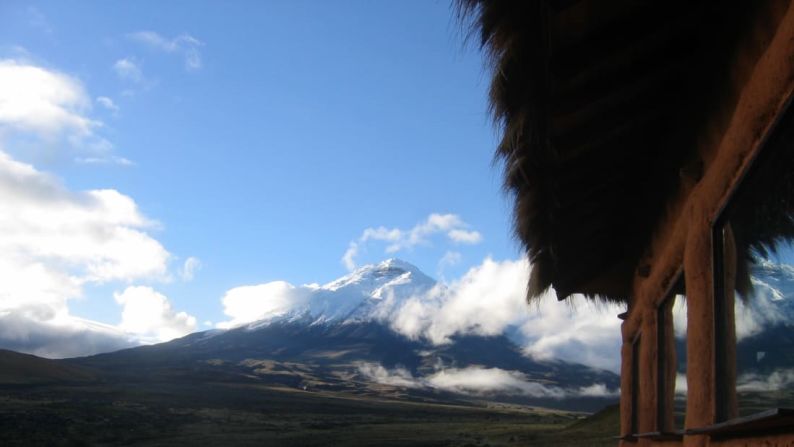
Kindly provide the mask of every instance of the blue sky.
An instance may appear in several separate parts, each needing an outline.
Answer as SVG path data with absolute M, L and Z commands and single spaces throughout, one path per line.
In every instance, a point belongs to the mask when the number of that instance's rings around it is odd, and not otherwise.
M 615 370 L 619 366 L 620 306 L 558 303 L 550 293 L 533 307 L 524 302 L 528 266 L 511 234 L 509 198 L 501 192 L 501 168 L 492 161 L 497 136 L 487 111 L 488 74 L 477 46 L 464 44 L 465 34 L 448 1 L 108 2 L 15 2 L 0 2 L 0 253 L 0 346 L 50 357 L 67 357 L 168 340 L 187 333 L 262 318 L 255 310 L 290 300 L 306 283 L 328 283 L 360 265 L 398 256 L 447 284 L 447 293 L 405 308 L 419 321 L 454 332 L 499 333 L 509 327 L 526 338 L 522 348 L 532 355 L 569 360 Z M 780 259 L 790 263 L 794 258 L 788 249 Z
M 369 1 L 187 2 L 3 2 L 0 6 L 0 59 L 63 76 L 80 86 L 86 104 L 71 105 L 70 112 L 93 123 L 87 132 L 67 131 L 44 136 L 37 129 L 5 129 L 1 147 L 12 159 L 56 178 L 68 192 L 111 189 L 133 200 L 141 216 L 157 222 L 140 230 L 168 251 L 166 272 L 83 282 L 81 296 L 67 300 L 70 315 L 111 324 L 119 323 L 120 303 L 112 297 L 130 286 L 147 286 L 167 297 L 174 310 L 189 312 L 203 329 L 202 322 L 223 320 L 221 297 L 233 287 L 282 279 L 294 284 L 329 281 L 348 272 L 343 257 L 354 242 L 358 265 L 396 256 L 413 263 L 432 276 L 454 279 L 489 256 L 498 259 L 518 259 L 519 249 L 511 237 L 508 200 L 500 190 L 500 169 L 491 163 L 496 134 L 487 113 L 486 94 L 488 79 L 478 48 L 463 43 L 465 35 L 448 1 L 373 2 Z M 446 223 L 408 235 L 435 214 L 457 216 Z M 186 259 L 193 257 L 198 266 L 191 280 L 179 279 Z M 382 239 L 393 229 L 401 229 L 400 241 Z M 361 237 L 367 229 L 382 228 L 381 237 Z

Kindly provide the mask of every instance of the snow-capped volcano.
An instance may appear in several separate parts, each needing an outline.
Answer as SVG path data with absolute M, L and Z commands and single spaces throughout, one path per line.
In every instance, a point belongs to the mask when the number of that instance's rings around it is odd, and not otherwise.
M 314 284 L 288 288 L 288 303 L 246 326 L 253 329 L 279 321 L 307 321 L 312 324 L 329 323 L 363 322 L 383 319 L 394 309 L 399 307 L 407 300 L 414 297 L 426 295 L 433 287 L 443 287 L 412 264 L 398 259 L 389 259 L 377 264 L 367 265 L 357 269 L 349 274 L 323 285 Z M 272 299 L 262 295 L 261 299 Z
M 334 292 L 342 290 L 359 292 L 379 300 L 392 291 L 412 292 L 416 289 L 423 291 L 434 286 L 436 281 L 427 276 L 415 266 L 400 259 L 392 258 L 377 264 L 363 266 L 349 274 L 322 286 L 321 289 Z
M 480 328 L 455 327 L 442 342 L 425 335 L 424 331 L 406 332 L 407 326 L 398 324 L 402 313 L 414 311 L 421 319 L 440 310 L 439 304 L 450 300 L 456 286 L 439 284 L 409 263 L 393 258 L 377 264 L 365 266 L 324 285 L 295 286 L 279 281 L 244 288 L 239 294 L 224 297 L 236 301 L 225 305 L 241 305 L 236 309 L 256 309 L 247 322 L 226 329 L 196 333 L 168 342 L 72 360 L 74 364 L 102 371 L 119 380 L 131 377 L 166 375 L 201 376 L 223 381 L 252 381 L 300 388 L 365 393 L 404 393 L 435 399 L 486 397 L 490 400 L 501 400 L 569 409 L 596 409 L 614 400 L 620 380 L 616 374 L 576 362 L 533 358 L 522 351 L 521 347 L 499 330 L 487 331 Z M 475 287 L 473 297 L 487 302 L 488 289 Z M 452 306 L 451 312 L 460 312 L 460 307 Z

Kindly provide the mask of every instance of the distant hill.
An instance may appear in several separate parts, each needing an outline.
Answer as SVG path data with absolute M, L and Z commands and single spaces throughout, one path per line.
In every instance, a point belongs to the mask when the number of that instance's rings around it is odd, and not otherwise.
M 46 359 L 31 355 L 5 350 L 0 350 L 0 384 L 3 385 L 66 382 L 84 382 L 96 380 L 97 374 L 86 368 L 58 361 Z

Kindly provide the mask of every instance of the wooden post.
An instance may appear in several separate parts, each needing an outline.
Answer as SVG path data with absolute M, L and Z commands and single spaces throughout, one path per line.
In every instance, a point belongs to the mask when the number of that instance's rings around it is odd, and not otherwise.
M 633 343 L 631 338 L 625 339 L 621 349 L 621 373 L 620 377 L 621 381 L 620 410 L 620 416 L 621 426 L 620 433 L 623 438 L 633 434 L 632 419 L 632 414 L 635 409 L 631 407 L 633 402 L 632 393 L 637 391 L 632 389 L 633 372 L 632 369 L 632 351 Z M 631 445 L 622 440 L 619 446 Z M 624 328 L 626 323 L 623 322 Z
M 656 411 L 657 405 L 656 384 L 657 337 L 655 309 L 648 306 L 643 309 L 643 317 L 641 327 L 641 336 L 639 350 L 639 403 L 638 426 L 640 433 L 647 433 L 656 431 Z
M 715 422 L 714 329 L 714 313 L 712 259 L 713 255 L 712 244 L 712 228 L 704 210 L 693 206 L 684 257 L 684 267 L 687 296 L 687 406 L 685 428 L 695 428 L 709 425 Z M 708 445 L 708 438 L 704 435 L 685 437 L 684 445 L 688 447 L 699 447 Z

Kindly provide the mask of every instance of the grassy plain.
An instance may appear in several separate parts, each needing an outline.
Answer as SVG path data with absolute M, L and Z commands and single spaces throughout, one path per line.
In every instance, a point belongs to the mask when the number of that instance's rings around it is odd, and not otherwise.
M 6 385 L 0 387 L 0 446 L 52 446 L 115 445 L 154 446 L 177 445 L 206 446 L 228 445 L 285 446 L 355 446 L 359 445 L 386 446 L 410 445 L 423 446 L 613 446 L 618 423 L 617 410 L 613 407 L 588 419 L 584 414 L 499 403 L 478 402 L 446 404 L 437 402 L 397 400 L 322 391 L 306 391 L 294 388 L 232 383 L 192 381 L 144 381 L 140 382 Z

